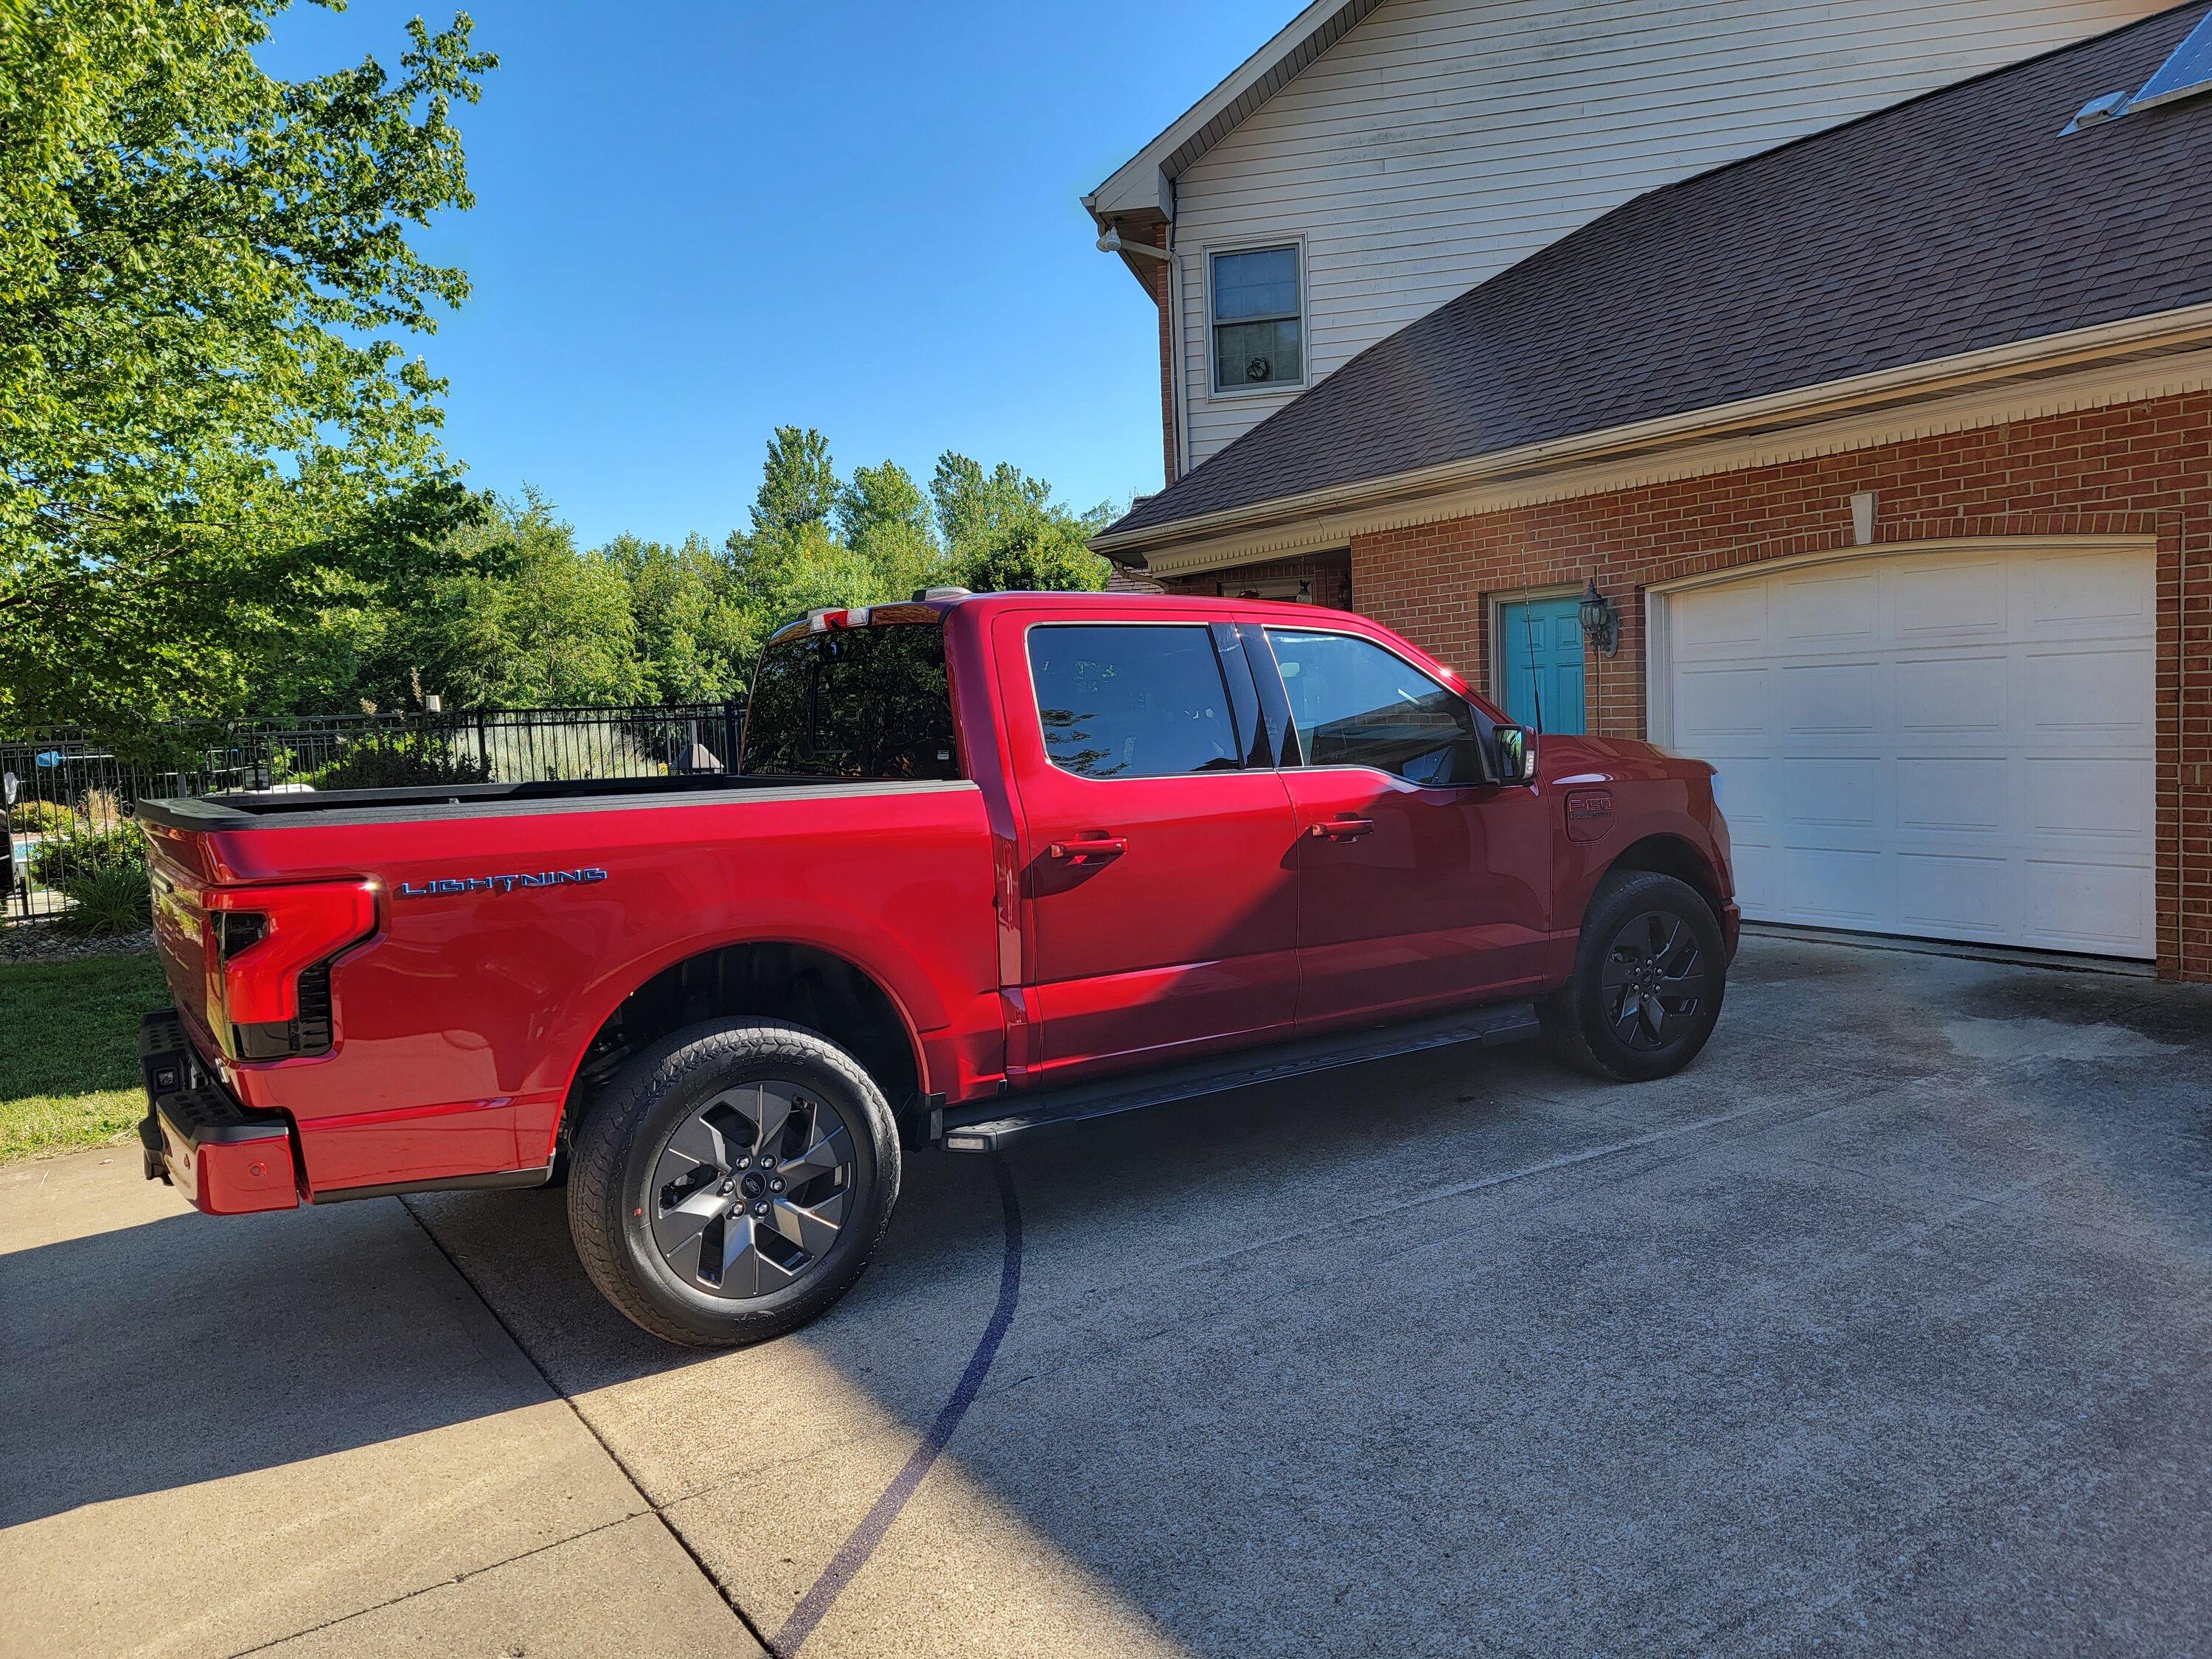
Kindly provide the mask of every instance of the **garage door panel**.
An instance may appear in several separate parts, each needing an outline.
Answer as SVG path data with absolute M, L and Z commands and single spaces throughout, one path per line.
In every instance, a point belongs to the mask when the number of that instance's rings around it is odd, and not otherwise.
M 2011 860 L 2001 857 L 1905 853 L 1896 858 L 1899 931 L 2000 941 L 2014 928 L 2017 882 Z
M 2113 645 L 2066 650 L 2034 650 L 2026 653 L 2024 667 L 2025 719 L 2032 731 L 2092 734 L 2148 732 L 2143 720 L 2154 677 L 2154 655 L 2147 648 Z
M 2011 767 L 2004 758 L 1901 757 L 1895 763 L 1896 826 L 1900 832 L 1970 835 L 1987 837 L 2001 835 L 2005 829 Z
M 1922 642 L 1938 639 L 2004 638 L 2009 631 L 2009 586 L 2007 561 L 1998 556 L 1962 559 L 1923 559 L 1903 561 L 1888 571 L 1895 637 L 1901 642 Z
M 2037 836 L 2087 837 L 2139 845 L 2154 827 L 2154 799 L 2145 769 L 2136 760 L 2095 757 L 2033 757 L 2021 763 L 2027 830 Z
M 1869 660 L 1846 663 L 1784 665 L 1779 673 L 1782 731 L 1791 735 L 1832 733 L 1853 735 L 1872 732 L 1887 720 L 1889 700 L 1883 695 L 1881 670 L 1876 661 Z
M 1782 858 L 1787 904 L 1806 920 L 1834 925 L 1869 927 L 1887 925 L 1887 858 L 1879 851 L 1790 845 Z
M 1764 584 L 1752 583 L 1713 590 L 1710 603 L 1699 605 L 1694 616 L 1685 617 L 1675 644 L 1686 662 L 1707 651 L 1719 651 L 1731 656 L 1741 654 L 1742 647 L 1764 646 L 1766 637 L 1767 592 Z
M 1781 813 L 1786 821 L 1795 826 L 1875 828 L 1889 820 L 1885 763 L 1875 757 L 1794 758 L 1781 763 Z
M 1978 546 L 1948 551 L 1867 556 L 1837 565 L 1743 574 L 1668 599 L 1668 696 L 1674 743 L 1716 763 L 1735 845 L 1740 897 L 1747 917 L 2140 957 L 2154 955 L 2154 580 L 2151 553 Z
M 1765 758 L 1728 757 L 1716 760 L 1711 752 L 1703 756 L 1723 771 L 1725 817 L 1732 830 L 1757 831 L 1770 825 L 1777 819 L 1778 765 Z
M 1896 662 L 1893 670 L 1898 732 L 1922 737 L 1948 733 L 1961 738 L 1986 738 L 2005 733 L 2008 724 L 2008 659 L 1999 652 L 1977 655 L 1905 657 Z
M 2045 555 L 2023 562 L 2030 620 L 2037 635 L 2046 637 L 2118 633 L 2124 635 L 2147 634 L 2155 609 L 2155 575 L 2152 560 L 2136 554 Z
M 1881 626 L 1879 584 L 1870 573 L 1844 576 L 1803 577 L 1782 582 L 1773 606 L 1773 636 L 1783 645 L 1833 647 L 1875 641 Z
M 1686 744 L 1718 737 L 1765 732 L 1767 702 L 1765 693 L 1765 668 L 1692 668 L 1684 669 L 1677 687 L 1676 709 L 1677 728 Z
M 1738 902 L 1746 915 L 1760 914 L 1780 908 L 1783 902 L 1778 884 L 1778 864 L 1774 848 L 1762 841 L 1737 838 L 1732 848 L 1732 861 L 1736 881 Z
M 2094 864 L 2078 860 L 2029 860 L 2022 862 L 2025 913 L 2024 942 L 2044 948 L 2136 955 L 2136 940 L 2149 935 L 2152 925 L 2153 872 L 2141 864 Z

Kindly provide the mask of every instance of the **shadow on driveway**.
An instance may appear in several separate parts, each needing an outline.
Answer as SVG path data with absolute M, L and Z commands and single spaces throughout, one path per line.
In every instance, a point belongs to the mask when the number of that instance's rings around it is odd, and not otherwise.
M 1021 1300 L 1002 1350 L 940 1465 L 826 1613 L 807 1654 L 939 1650 L 1260 1653 L 1853 1649 L 2186 1650 L 2212 1617 L 2212 997 L 2194 989 L 1763 939 L 1747 945 L 1720 1033 L 1691 1073 L 1637 1089 L 1591 1085 L 1532 1053 L 1423 1056 L 1114 1122 L 1008 1155 L 1028 1236 Z M 573 1258 L 560 1193 L 454 1194 L 410 1201 L 425 1225 L 739 1607 L 772 1632 L 860 1522 L 950 1395 L 994 1304 L 1002 1261 L 1000 1209 L 986 1161 L 917 1155 L 890 1239 L 852 1297 L 799 1336 L 735 1354 L 691 1355 L 644 1337 L 600 1302 Z M 169 1220 L 0 1258 L 11 1361 L 1 1389 L 12 1520 L 403 1437 L 505 1407 L 505 1385 L 452 1359 L 465 1328 L 426 1340 L 422 1308 L 380 1297 L 404 1249 L 344 1208 L 252 1221 Z

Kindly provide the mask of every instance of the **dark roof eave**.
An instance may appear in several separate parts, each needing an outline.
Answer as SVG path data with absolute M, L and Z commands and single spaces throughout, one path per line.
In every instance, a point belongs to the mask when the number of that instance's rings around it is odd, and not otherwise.
M 1254 532 L 1328 514 L 1407 504 L 1480 483 L 1524 478 L 1563 467 L 1660 452 L 1698 441 L 1774 432 L 1809 422 L 1908 406 L 1972 391 L 2212 346 L 2212 302 L 2179 307 L 1944 358 L 1893 366 L 1866 374 L 1473 455 L 1437 466 L 1384 475 L 1211 512 L 1158 520 L 1126 532 L 1119 528 L 1133 514 L 1089 538 L 1088 547 L 1114 562 L 1149 569 L 1151 555 L 1238 532 Z

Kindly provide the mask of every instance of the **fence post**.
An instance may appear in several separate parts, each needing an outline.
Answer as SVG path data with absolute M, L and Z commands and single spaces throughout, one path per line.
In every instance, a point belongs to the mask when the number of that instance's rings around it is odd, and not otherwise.
M 724 744 L 720 756 L 726 774 L 737 771 L 740 727 L 740 704 L 737 699 L 726 697 L 723 701 Z

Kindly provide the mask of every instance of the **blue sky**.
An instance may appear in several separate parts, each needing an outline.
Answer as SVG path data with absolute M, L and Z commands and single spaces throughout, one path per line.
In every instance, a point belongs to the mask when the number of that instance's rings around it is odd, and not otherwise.
M 842 469 L 894 458 L 924 479 L 943 448 L 1016 462 L 1079 508 L 1160 485 L 1155 313 L 1119 261 L 1097 252 L 1078 199 L 1282 25 L 1296 0 L 821 3 L 473 0 L 477 44 L 501 58 L 479 105 L 459 113 L 477 206 L 419 239 L 427 253 L 468 270 L 475 293 L 421 349 L 451 384 L 447 443 L 484 486 L 543 490 L 592 545 L 623 529 L 664 538 L 743 525 L 769 428 L 792 422 L 823 428 Z M 410 15 L 442 24 L 451 12 L 394 0 L 356 0 L 341 15 L 303 4 L 276 18 L 265 66 L 294 76 L 374 55 L 395 64 Z

